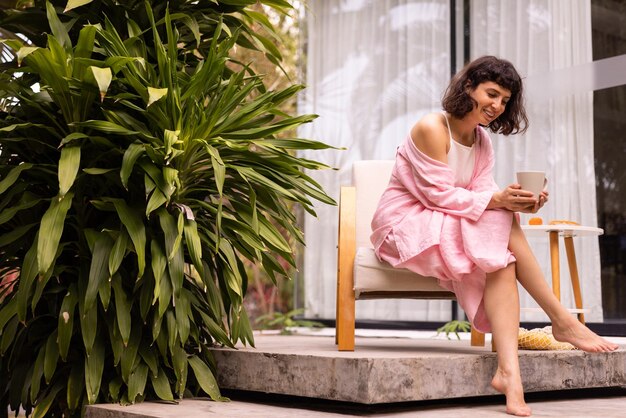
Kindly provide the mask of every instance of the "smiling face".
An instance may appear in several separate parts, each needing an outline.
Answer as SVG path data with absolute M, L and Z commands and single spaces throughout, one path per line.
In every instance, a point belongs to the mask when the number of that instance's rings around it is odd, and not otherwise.
M 474 99 L 477 105 L 469 115 L 476 118 L 479 124 L 486 126 L 499 117 L 505 110 L 507 104 L 511 97 L 511 92 L 507 89 L 494 82 L 488 81 L 479 84 L 474 90 L 470 92 L 470 96 Z

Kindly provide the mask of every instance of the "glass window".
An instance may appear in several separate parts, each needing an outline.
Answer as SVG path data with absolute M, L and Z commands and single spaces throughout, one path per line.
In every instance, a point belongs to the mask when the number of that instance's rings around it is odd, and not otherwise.
M 626 244 L 626 171 L 623 164 L 626 153 L 626 142 L 624 136 L 626 129 L 626 85 L 594 91 L 594 146 L 598 219 L 599 226 L 606 232 L 600 239 L 601 270 L 603 307 L 605 322 L 626 322 Z M 626 54 L 626 3 L 619 0 L 592 0 L 592 36 L 594 61 Z M 614 71 L 625 71 L 617 67 Z

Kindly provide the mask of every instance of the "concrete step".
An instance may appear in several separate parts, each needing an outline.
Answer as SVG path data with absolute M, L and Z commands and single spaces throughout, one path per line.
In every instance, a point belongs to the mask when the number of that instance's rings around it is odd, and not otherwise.
M 255 336 L 256 348 L 241 347 L 236 350 L 221 348 L 213 349 L 218 368 L 218 382 L 221 388 L 370 404 L 374 404 L 495 395 L 490 383 L 496 368 L 496 354 L 491 352 L 490 347 L 471 347 L 468 341 L 426 338 L 418 339 L 390 338 L 357 338 L 355 352 L 338 352 L 332 337 L 297 335 L 286 336 L 262 334 Z M 617 352 L 592 354 L 579 351 L 520 351 L 520 363 L 525 391 L 531 392 L 586 388 L 626 386 L 626 350 L 623 346 Z

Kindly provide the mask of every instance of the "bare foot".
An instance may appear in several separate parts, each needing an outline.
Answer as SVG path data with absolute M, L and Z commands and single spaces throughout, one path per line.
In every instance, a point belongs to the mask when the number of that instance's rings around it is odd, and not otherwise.
M 610 342 L 594 333 L 588 328 L 573 317 L 569 316 L 559 323 L 553 323 L 552 328 L 552 333 L 556 340 L 563 342 L 568 342 L 580 349 L 587 352 L 609 352 L 617 350 L 619 347 L 618 345 Z
M 509 374 L 498 368 L 494 377 L 491 383 L 492 387 L 497 391 L 504 394 L 506 397 L 506 410 L 507 414 L 518 416 L 531 416 L 531 408 L 525 403 L 523 389 L 520 374 L 514 375 Z

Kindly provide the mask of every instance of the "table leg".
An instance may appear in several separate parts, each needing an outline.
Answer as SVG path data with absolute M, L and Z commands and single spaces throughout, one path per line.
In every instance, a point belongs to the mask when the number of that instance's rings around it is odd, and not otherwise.
M 575 305 L 577 309 L 582 309 L 583 305 L 582 301 L 582 297 L 578 272 L 573 241 L 573 237 L 564 237 L 564 241 L 565 245 L 573 292 L 574 297 L 575 301 Z M 584 315 L 581 311 L 578 315 L 579 321 L 584 324 L 585 322 Z
M 559 250 L 558 235 L 558 231 L 549 231 L 550 250 L 551 262 L 552 282 L 552 286 L 553 292 L 558 300 L 560 301 L 560 271 Z

